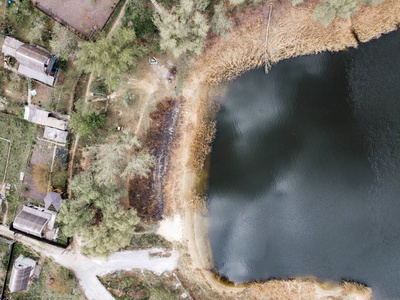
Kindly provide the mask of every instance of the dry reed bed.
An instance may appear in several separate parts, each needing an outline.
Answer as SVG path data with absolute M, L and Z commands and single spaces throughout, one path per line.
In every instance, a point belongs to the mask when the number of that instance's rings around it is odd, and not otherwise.
M 385 0 L 383 3 L 375 6 L 363 5 L 352 19 L 352 25 L 358 37 L 361 42 L 366 42 L 372 39 L 380 37 L 383 34 L 387 33 L 396 29 L 400 23 L 400 0 Z
M 372 6 L 368 5 L 361 5 L 356 15 L 350 19 L 345 20 L 338 17 L 326 28 L 312 17 L 313 11 L 320 1 L 318 0 L 305 1 L 294 8 L 289 0 L 283 0 L 279 2 L 273 2 L 273 9 L 268 40 L 268 53 L 272 63 L 292 57 L 309 54 L 315 54 L 325 51 L 339 51 L 349 47 L 358 47 L 357 37 L 362 43 L 386 33 L 395 30 L 400 22 L 400 0 L 387 0 L 381 4 Z M 230 81 L 244 72 L 261 66 L 264 62 L 264 50 L 268 5 L 259 8 L 256 13 L 250 9 L 244 13 L 239 13 L 237 18 L 245 21 L 237 22 L 234 29 L 226 38 L 222 38 L 206 51 L 202 57 L 197 63 L 198 68 L 207 74 L 207 83 L 214 85 L 224 81 Z

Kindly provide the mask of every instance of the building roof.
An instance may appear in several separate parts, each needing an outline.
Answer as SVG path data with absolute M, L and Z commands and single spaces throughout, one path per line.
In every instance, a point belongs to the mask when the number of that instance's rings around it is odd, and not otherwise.
M 36 264 L 35 260 L 23 257 L 21 254 L 15 261 L 13 267 L 9 285 L 10 292 L 15 292 L 24 290 L 27 288 L 30 278 L 33 274 Z
M 68 124 L 68 122 L 63 120 L 58 119 L 53 117 L 48 117 L 45 125 L 50 127 L 59 129 L 60 130 L 67 130 Z
M 47 66 L 50 60 L 51 56 L 50 52 L 32 45 L 26 44 L 21 45 L 16 52 L 15 57 L 19 63 L 33 70 L 40 72 L 45 72 L 46 68 L 44 67 Z
M 43 211 L 39 210 L 36 208 L 27 206 L 23 206 L 22 210 L 18 214 L 13 223 L 13 227 L 19 230 L 39 237 L 43 237 L 43 231 L 48 223 L 52 217 L 52 215 Z
M 2 48 L 2 53 L 3 51 L 4 55 L 9 55 L 14 57 L 16 56 L 16 52 L 20 46 L 24 45 L 25 44 L 16 39 L 7 36 L 4 41 Z
M 65 144 L 67 142 L 68 132 L 66 131 L 62 131 L 58 129 L 45 126 L 44 136 L 42 136 L 46 139 Z
M 68 122 L 64 120 L 58 119 L 50 116 L 50 112 L 44 110 L 37 106 L 33 105 L 30 105 L 25 107 L 24 119 L 37 124 L 47 126 L 61 130 L 66 130 L 68 126 Z
M 55 85 L 58 77 L 57 72 L 53 67 L 56 58 L 52 56 L 50 52 L 40 46 L 22 43 L 16 39 L 10 37 L 6 37 L 2 47 L 2 51 L 5 55 L 9 55 L 15 57 L 19 64 L 18 73 L 25 76 L 35 79 L 51 86 Z
M 61 196 L 59 193 L 55 192 L 50 192 L 44 199 L 45 204 L 45 208 L 47 209 L 52 205 L 56 209 L 57 213 L 60 209 L 62 201 Z
M 38 107 L 33 105 L 30 105 L 25 107 L 24 119 L 30 121 L 30 122 L 42 125 L 46 125 L 47 120 L 50 113 L 50 112 L 43 110 L 42 109 Z
M 28 67 L 24 65 L 20 64 L 18 69 L 18 73 L 21 75 L 40 81 L 46 84 L 51 86 L 55 86 L 57 79 L 57 78 L 47 74 L 43 72 L 37 71 Z

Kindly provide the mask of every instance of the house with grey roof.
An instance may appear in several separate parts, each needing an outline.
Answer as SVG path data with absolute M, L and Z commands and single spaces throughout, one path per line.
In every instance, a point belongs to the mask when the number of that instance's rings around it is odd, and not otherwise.
M 47 127 L 46 125 L 43 137 L 46 139 L 60 143 L 65 144 L 67 141 L 68 135 L 68 131 L 63 131 L 55 128 Z
M 50 86 L 55 86 L 58 78 L 58 70 L 55 66 L 57 58 L 51 55 L 49 51 L 39 46 L 30 44 L 26 44 L 14 38 L 6 36 L 2 47 L 2 51 L 6 57 L 6 55 L 14 57 L 17 61 L 19 63 L 18 74 L 40 81 Z
M 29 258 L 26 258 L 21 255 L 14 262 L 10 279 L 9 286 L 10 292 L 16 292 L 21 291 L 26 289 L 31 279 L 34 274 L 37 262 Z
M 50 192 L 44 199 L 45 204 L 45 208 L 48 209 L 51 207 L 52 205 L 57 212 L 59 211 L 61 207 L 62 199 L 60 194 L 56 192 Z
M 16 217 L 12 225 L 15 229 L 41 238 L 45 238 L 52 239 L 55 233 L 54 226 L 57 213 L 49 210 L 34 206 L 25 205 Z
M 62 131 L 68 130 L 67 129 L 68 125 L 68 121 L 64 120 L 65 118 L 63 119 L 54 117 L 56 116 L 51 112 L 47 111 L 37 106 L 33 105 L 29 105 L 25 107 L 24 115 L 24 119 L 30 122 L 58 129 Z
M 45 126 L 45 129 L 43 137 L 48 140 L 64 144 L 67 142 L 68 134 L 67 128 L 68 126 L 68 116 L 62 116 L 57 114 L 53 112 L 46 111 L 39 107 L 34 105 L 29 105 L 25 107 L 24 119 L 30 122 Z

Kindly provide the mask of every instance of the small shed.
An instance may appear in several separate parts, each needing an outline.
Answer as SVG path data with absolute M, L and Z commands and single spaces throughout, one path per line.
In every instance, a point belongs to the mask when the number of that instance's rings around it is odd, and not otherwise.
M 21 255 L 15 260 L 13 267 L 12 272 L 10 279 L 9 286 L 10 292 L 16 292 L 21 291 L 26 289 L 28 285 L 30 280 L 34 273 L 36 265 L 36 261 L 32 260 L 33 259 L 26 258 Z
M 52 204 L 53 206 L 57 212 L 60 210 L 61 205 L 62 201 L 61 196 L 59 193 L 55 192 L 50 192 L 44 199 L 46 209 L 50 209 L 49 208 Z
M 53 128 L 46 126 L 45 129 L 43 138 L 64 144 L 67 142 L 68 132 L 59 130 L 60 129 Z
M 30 122 L 35 123 L 41 125 L 46 125 L 50 112 L 43 110 L 38 107 L 34 105 L 30 105 L 25 107 L 24 115 L 24 119 Z
M 43 238 L 45 235 L 45 231 L 53 229 L 56 217 L 56 213 L 42 208 L 31 206 L 23 206 L 22 210 L 19 213 L 16 217 L 13 223 L 13 227 L 16 229 L 38 237 Z

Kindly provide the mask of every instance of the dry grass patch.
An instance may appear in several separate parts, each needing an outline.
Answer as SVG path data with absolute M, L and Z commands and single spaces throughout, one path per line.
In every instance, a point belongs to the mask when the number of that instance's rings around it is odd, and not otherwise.
M 397 28 L 400 22 L 400 1 L 396 0 L 385 0 L 382 4 L 376 5 L 362 5 L 359 10 L 356 14 L 352 19 L 352 25 L 358 37 L 361 42 L 366 42 L 374 38 L 377 38 L 384 34 L 394 30 Z

